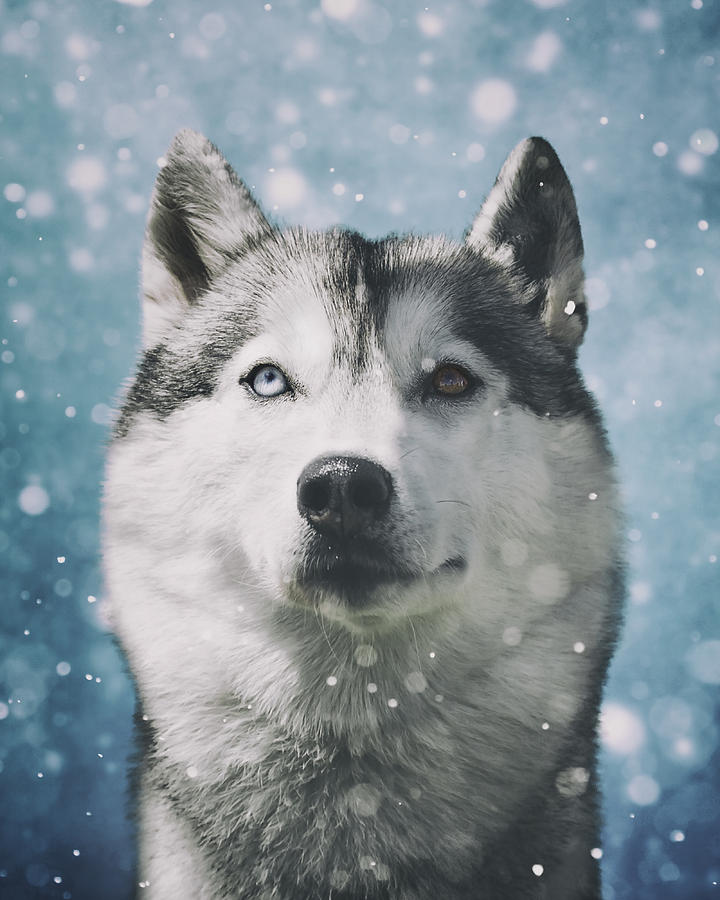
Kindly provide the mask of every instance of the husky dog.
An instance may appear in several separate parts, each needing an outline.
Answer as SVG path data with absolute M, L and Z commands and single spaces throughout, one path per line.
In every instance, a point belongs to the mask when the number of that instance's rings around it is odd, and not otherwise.
M 137 685 L 144 749 L 139 775 L 139 883 L 150 900 L 356 900 L 599 899 L 599 828 L 595 731 L 602 686 L 618 628 L 621 592 L 619 520 L 613 465 L 598 411 L 575 366 L 586 323 L 581 236 L 572 189 L 553 148 L 537 137 L 515 147 L 462 244 L 436 237 L 367 238 L 339 227 L 322 233 L 273 227 L 217 148 L 196 132 L 176 136 L 157 179 L 147 227 L 142 266 L 144 352 L 120 413 L 109 452 L 104 509 L 106 575 L 114 624 Z

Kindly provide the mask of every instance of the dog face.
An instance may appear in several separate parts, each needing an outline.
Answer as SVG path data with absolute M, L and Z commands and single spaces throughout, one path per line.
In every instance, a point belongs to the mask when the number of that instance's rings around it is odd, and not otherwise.
M 612 539 L 613 503 L 609 456 L 597 414 L 576 370 L 575 355 L 586 321 L 581 268 L 582 246 L 571 188 L 553 150 L 538 138 L 523 143 L 510 157 L 464 245 L 417 237 L 370 241 L 344 230 L 317 234 L 273 229 L 215 147 L 193 133 L 183 132 L 170 150 L 153 198 L 144 254 L 145 353 L 126 399 L 111 452 L 107 502 L 113 531 L 152 549 L 156 576 L 167 591 L 189 592 L 195 586 L 263 606 L 300 606 L 357 632 L 388 630 L 409 617 L 441 614 L 444 609 L 471 608 L 492 627 L 512 603 L 520 620 L 533 619 L 605 564 Z

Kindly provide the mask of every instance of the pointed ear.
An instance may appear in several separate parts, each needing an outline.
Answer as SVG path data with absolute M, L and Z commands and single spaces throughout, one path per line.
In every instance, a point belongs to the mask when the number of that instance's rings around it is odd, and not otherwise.
M 143 342 L 146 347 L 154 345 L 179 321 L 207 287 L 212 279 L 244 245 L 272 230 L 250 193 L 215 146 L 200 134 L 188 129 L 179 132 L 172 142 L 156 181 L 146 228 L 142 265 L 143 321 Z
M 550 336 L 562 345 L 574 351 L 582 341 L 587 322 L 587 306 L 583 291 L 583 244 L 572 187 L 554 150 L 545 139 L 534 137 L 522 142 L 512 151 L 501 170 L 494 186 L 466 238 L 468 245 L 504 263 L 514 264 L 528 285 L 527 300 L 528 308 L 541 318 Z

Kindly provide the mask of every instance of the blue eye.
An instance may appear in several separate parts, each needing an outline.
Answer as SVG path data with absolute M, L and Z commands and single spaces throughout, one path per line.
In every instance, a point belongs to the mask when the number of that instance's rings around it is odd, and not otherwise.
M 276 366 L 268 364 L 264 364 L 259 366 L 252 370 L 245 380 L 253 391 L 258 396 L 267 398 L 276 397 L 289 392 L 290 389 L 286 375 Z

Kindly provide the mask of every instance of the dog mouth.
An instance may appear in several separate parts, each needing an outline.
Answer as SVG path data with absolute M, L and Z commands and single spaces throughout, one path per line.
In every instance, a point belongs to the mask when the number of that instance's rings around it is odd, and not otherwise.
M 408 587 L 416 583 L 429 582 L 437 578 L 462 574 L 467 568 L 466 560 L 460 556 L 449 558 L 439 566 L 429 571 L 393 561 L 385 552 L 358 552 L 358 548 L 354 548 L 352 553 L 334 551 L 330 548 L 305 559 L 296 576 L 296 582 L 305 595 L 331 595 L 355 610 L 372 604 L 376 594 L 383 589 Z

